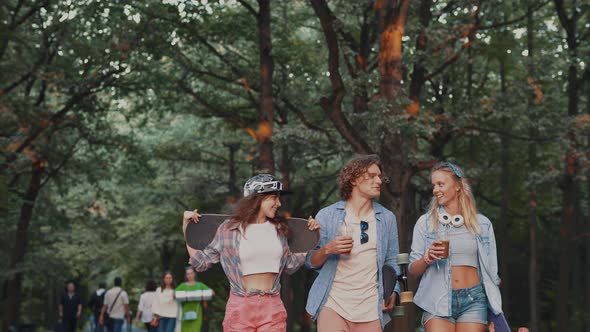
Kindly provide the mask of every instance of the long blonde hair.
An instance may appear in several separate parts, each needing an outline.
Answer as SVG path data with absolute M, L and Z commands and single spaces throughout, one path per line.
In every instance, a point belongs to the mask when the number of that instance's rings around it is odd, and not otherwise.
M 480 229 L 477 220 L 477 212 L 475 200 L 472 191 L 471 187 L 468 182 L 463 171 L 457 166 L 449 162 L 439 162 L 431 170 L 431 176 L 436 171 L 441 171 L 449 173 L 455 182 L 460 184 L 460 189 L 458 192 L 459 212 L 463 217 L 465 221 L 465 225 L 468 230 L 480 234 Z M 434 230 L 436 231 L 438 227 L 438 215 L 439 205 L 436 197 L 433 194 L 429 207 L 432 218 L 432 225 Z

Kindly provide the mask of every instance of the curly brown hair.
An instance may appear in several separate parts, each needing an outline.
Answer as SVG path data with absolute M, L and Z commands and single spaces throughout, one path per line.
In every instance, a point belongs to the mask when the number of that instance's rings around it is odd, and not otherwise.
M 239 223 L 242 227 L 242 229 L 246 230 L 246 226 L 251 223 L 256 223 L 256 218 L 260 210 L 262 201 L 270 195 L 277 195 L 276 193 L 274 194 L 253 194 L 243 198 L 238 202 L 234 208 L 234 211 L 231 217 L 232 222 Z M 276 215 L 275 217 L 268 220 L 273 224 L 274 224 L 278 234 L 285 237 L 289 237 L 289 230 L 286 218 Z
M 342 200 L 347 200 L 351 197 L 353 186 L 353 182 L 366 173 L 369 167 L 376 164 L 382 171 L 382 167 L 380 159 L 377 155 L 371 154 L 373 155 L 360 155 L 348 161 L 341 170 L 339 178 L 339 184 L 340 196 Z

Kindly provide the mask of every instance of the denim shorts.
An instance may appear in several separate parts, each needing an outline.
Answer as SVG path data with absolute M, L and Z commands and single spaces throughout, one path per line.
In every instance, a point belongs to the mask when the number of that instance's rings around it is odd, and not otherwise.
M 487 300 L 484 288 L 482 284 L 477 285 L 469 288 L 452 290 L 452 316 L 437 316 L 425 311 L 422 317 L 422 325 L 425 325 L 427 321 L 433 318 L 444 319 L 452 323 L 478 323 L 487 324 Z

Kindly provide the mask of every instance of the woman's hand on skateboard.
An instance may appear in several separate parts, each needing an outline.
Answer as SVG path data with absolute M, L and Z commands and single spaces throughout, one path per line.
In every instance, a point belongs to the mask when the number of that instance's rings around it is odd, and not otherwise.
M 319 223 L 311 216 L 308 219 L 308 226 L 310 231 L 314 231 L 318 230 L 319 231 L 321 227 Z
M 190 221 L 191 222 L 198 223 L 199 219 L 201 216 L 198 212 L 197 208 L 193 211 L 184 211 L 183 218 L 183 232 L 185 232 L 186 228 L 186 227 Z
M 191 221 L 196 223 L 198 222 L 201 215 L 199 214 L 197 209 L 193 210 L 195 211 L 184 211 L 183 221 L 186 223 L 187 223 Z
M 397 296 L 397 293 L 394 291 L 388 301 L 383 300 L 382 307 L 382 311 L 388 311 L 392 310 L 395 305 L 396 300 Z

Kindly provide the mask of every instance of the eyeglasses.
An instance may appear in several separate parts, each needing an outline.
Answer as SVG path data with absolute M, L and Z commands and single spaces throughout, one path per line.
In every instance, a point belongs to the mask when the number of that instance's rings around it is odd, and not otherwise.
M 368 222 L 364 221 L 362 221 L 360 222 L 361 232 L 361 244 L 363 244 L 367 243 L 369 239 L 369 235 L 365 232 L 368 230 L 369 226 Z
M 377 178 L 379 178 L 380 179 L 382 183 L 388 183 L 390 182 L 390 178 L 387 176 L 383 175 L 379 175 L 375 173 L 365 173 L 363 177 L 365 180 L 369 180 L 373 181 Z

